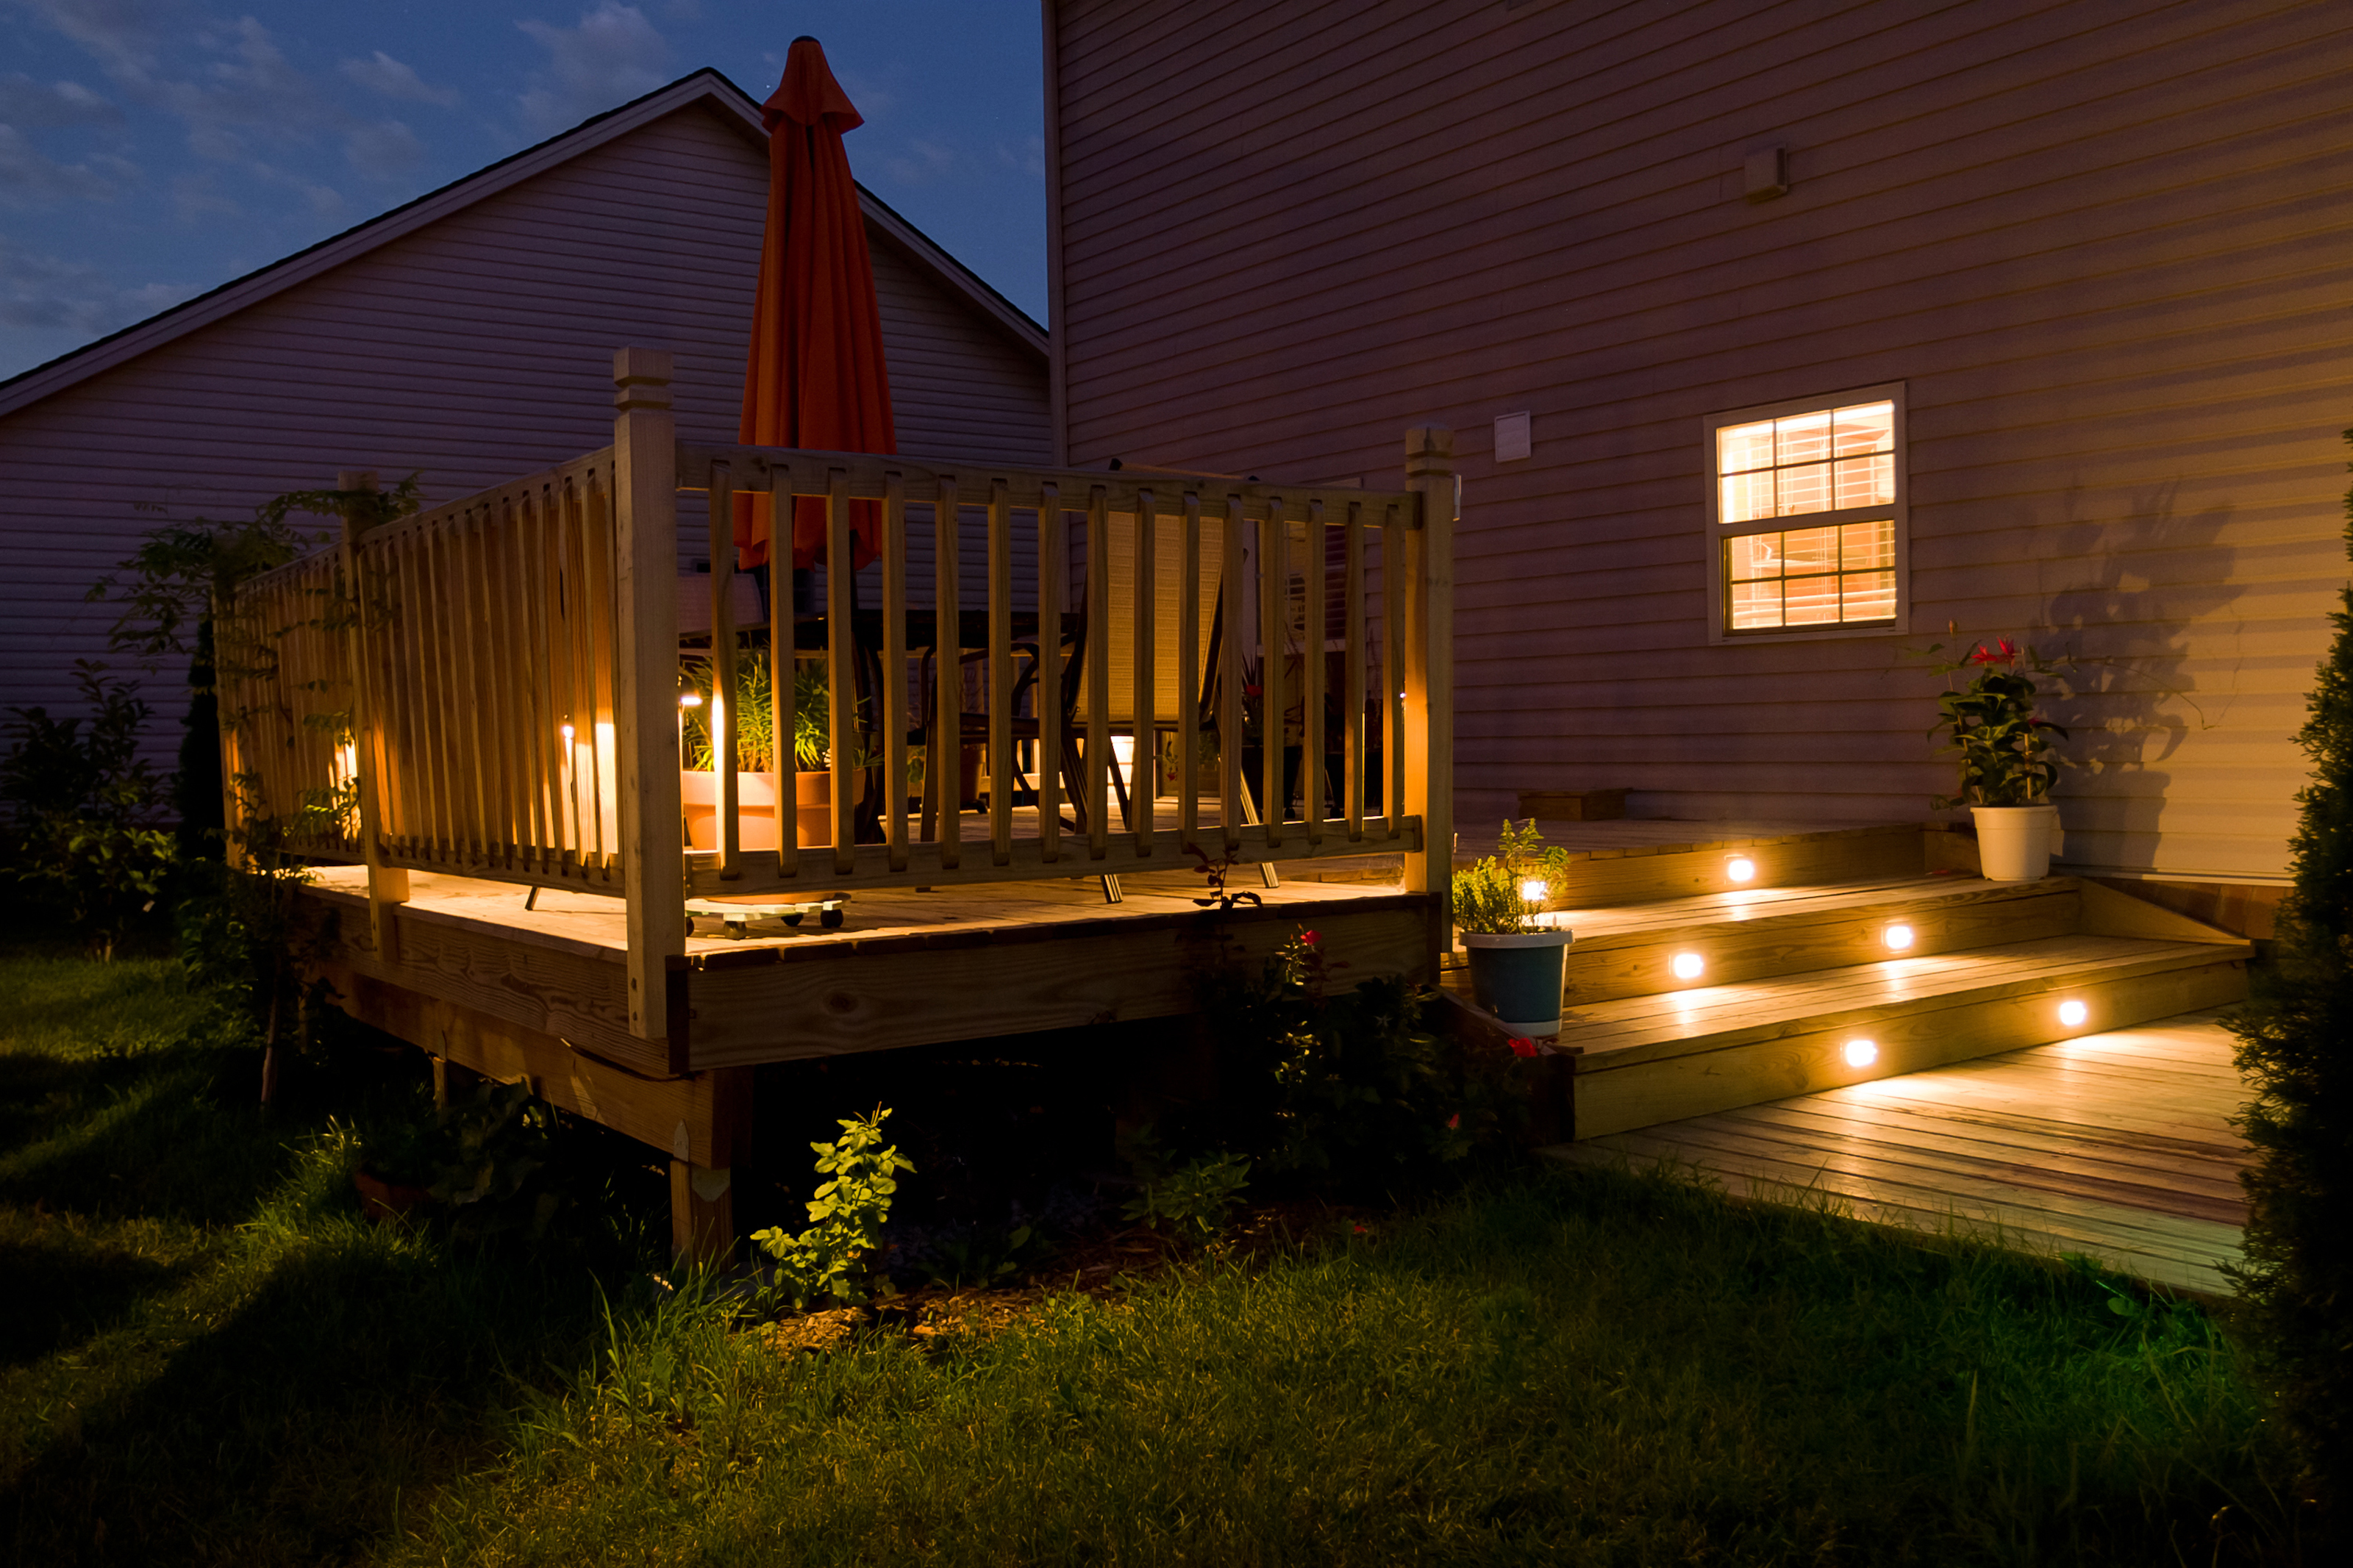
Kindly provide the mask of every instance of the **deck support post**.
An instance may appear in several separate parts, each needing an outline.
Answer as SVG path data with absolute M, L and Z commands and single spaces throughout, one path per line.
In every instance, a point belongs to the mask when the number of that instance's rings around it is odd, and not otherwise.
M 696 1148 L 686 1122 L 680 1123 L 671 1152 L 670 1170 L 674 1255 L 681 1260 L 713 1267 L 725 1264 L 737 1241 L 733 1205 L 734 1165 L 742 1145 L 748 1142 L 752 1106 L 752 1068 L 717 1068 L 706 1076 L 712 1095 L 708 1146 Z
M 617 659 L 614 671 L 617 741 L 620 776 L 619 824 L 627 906 L 629 1026 L 639 1039 L 664 1040 L 670 1027 L 669 960 L 683 955 L 686 932 L 678 725 L 676 438 L 670 388 L 673 361 L 668 351 L 624 347 L 614 358 Z M 682 1041 L 670 1041 L 673 1062 L 682 1056 Z
M 1406 438 L 1407 488 L 1421 496 L 1420 527 L 1406 531 L 1409 621 L 1400 640 L 1406 698 L 1406 778 L 1410 795 L 1404 807 L 1421 818 L 1422 848 L 1406 855 L 1404 886 L 1408 891 L 1436 893 L 1440 901 L 1439 941 L 1443 943 L 1453 859 L 1453 531 L 1460 499 L 1451 429 L 1431 426 L 1409 429 Z
M 346 641 L 352 684 L 351 726 L 359 834 L 368 880 L 370 938 L 383 963 L 399 962 L 395 907 L 410 900 L 410 877 L 407 869 L 385 866 L 383 853 L 384 782 L 390 777 L 388 749 L 377 716 L 368 625 L 375 610 L 362 574 L 359 543 L 365 530 L 359 519 L 345 511 L 341 551 L 343 583 L 353 600 Z M 343 491 L 373 492 L 378 486 L 373 470 L 344 470 L 338 473 L 336 488 Z

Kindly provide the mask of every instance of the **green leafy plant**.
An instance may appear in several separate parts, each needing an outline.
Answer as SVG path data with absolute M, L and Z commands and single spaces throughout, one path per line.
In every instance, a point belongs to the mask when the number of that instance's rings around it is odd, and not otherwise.
M 1922 654 L 1935 672 L 1949 679 L 1938 700 L 1939 718 L 1926 733 L 1947 737 L 1937 754 L 1957 757 L 1959 790 L 1932 802 L 1937 811 L 1968 805 L 2020 806 L 2041 803 L 2056 779 L 2060 759 L 2051 747 L 2050 737 L 2068 738 L 2066 729 L 2037 714 L 2038 679 L 2056 676 L 2062 668 L 2030 647 L 2021 647 L 2004 638 L 1990 646 L 1979 643 L 1959 659 L 1943 659 L 1944 645 L 1933 645 Z M 1949 678 L 1963 671 L 1974 671 L 1967 684 L 1955 690 Z
M 177 837 L 162 824 L 170 785 L 137 754 L 149 709 L 127 681 L 107 676 L 94 662 L 76 661 L 76 678 L 89 717 L 53 719 L 43 707 L 13 709 L 4 731 L 11 742 L 0 764 L 0 873 L 48 894 L 101 958 L 110 958 L 128 923 L 153 908 L 178 858 Z
M 1565 882 L 1569 861 L 1565 848 L 1546 845 L 1533 817 L 1523 826 L 1504 821 L 1496 856 L 1485 857 L 1454 874 L 1451 885 L 1451 906 L 1454 924 L 1463 932 L 1493 935 L 1526 934 L 1539 929 L 1535 918 Z M 1544 883 L 1543 896 L 1530 900 L 1525 889 L 1532 880 Z
M 2353 1250 L 2344 1244 L 2344 1215 L 2353 1209 L 2353 586 L 2342 589 L 2332 648 L 2318 672 L 2299 741 L 2314 763 L 2292 848 L 2294 886 L 2281 910 L 2272 962 L 2260 978 L 2256 997 L 2229 1020 L 2240 1042 L 2236 1060 L 2253 1094 L 2242 1124 L 2256 1158 L 2242 1178 L 2249 1199 L 2244 1268 L 2237 1274 L 2248 1327 L 2275 1393 L 2279 1411 L 2300 1452 L 2307 1484 L 2339 1533 L 2353 1536 Z M 2353 492 L 2348 492 L 2346 543 L 2353 551 Z
M 551 1161 L 551 1110 L 522 1082 L 501 1085 L 485 1079 L 471 1097 L 459 1100 L 426 1118 L 397 1124 L 361 1142 L 360 1165 L 388 1183 L 427 1188 L 453 1234 L 471 1240 L 516 1232 L 537 1239 L 562 1207 L 563 1193 L 543 1178 Z
M 1145 1173 L 1140 1192 L 1123 1206 L 1123 1215 L 1129 1220 L 1168 1230 L 1183 1239 L 1200 1244 L 1213 1242 L 1225 1231 L 1248 1184 L 1251 1160 L 1230 1152 L 1221 1151 L 1203 1155 L 1172 1168 Z
M 765 651 L 754 648 L 737 658 L 737 766 L 740 772 L 768 772 L 775 766 L 773 684 Z M 797 664 L 794 691 L 794 762 L 799 771 L 822 771 L 830 765 L 829 680 L 823 662 L 805 660 Z M 693 770 L 710 770 L 712 757 L 709 700 L 709 666 L 702 666 L 694 689 L 706 699 L 702 705 L 688 709 L 684 716 L 685 765 Z M 860 755 L 853 766 L 872 766 L 872 758 Z
M 842 1138 L 832 1143 L 813 1143 L 817 1173 L 832 1178 L 819 1186 L 806 1207 L 812 1226 L 796 1236 L 776 1226 L 755 1232 L 751 1238 L 774 1265 L 774 1280 L 764 1294 L 764 1304 L 785 1304 L 802 1311 L 822 1299 L 852 1303 L 867 1300 L 873 1273 L 871 1264 L 897 1189 L 896 1173 L 913 1171 L 915 1166 L 881 1141 L 881 1125 L 892 1112 L 880 1107 L 871 1117 L 841 1120 Z

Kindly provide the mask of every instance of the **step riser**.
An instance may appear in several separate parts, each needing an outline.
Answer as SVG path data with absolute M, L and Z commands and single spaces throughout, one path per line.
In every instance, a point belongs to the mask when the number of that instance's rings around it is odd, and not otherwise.
M 1902 956 L 1915 957 L 1982 946 L 2070 934 L 2078 930 L 2082 903 L 2072 888 L 2063 887 L 2049 892 L 1984 903 L 1906 907 L 1899 903 L 1810 920 L 1771 923 L 1726 922 L 1651 940 L 1568 949 L 1564 997 L 1570 1007 L 1609 1000 L 1871 963 L 1894 957 L 1883 940 L 1887 926 L 1900 920 L 1913 928 L 1915 942 Z M 1670 967 L 1675 955 L 1696 951 L 1706 962 L 1706 970 L 1694 981 L 1677 980 Z
M 1792 1033 L 1768 1040 L 1577 1073 L 1569 1088 L 1574 1138 L 1588 1138 L 1905 1073 L 2243 1000 L 2247 993 L 2244 962 L 2235 956 L 2151 973 L 1980 999 L 1943 997 L 1911 1005 L 1896 1004 L 1832 1027 L 1809 1029 L 1798 1020 Z M 2070 1029 L 2057 1021 L 2061 995 L 2083 998 L 2091 1007 L 2087 1025 Z M 1867 1037 L 1878 1046 L 1877 1060 L 1865 1068 L 1849 1067 L 1842 1057 L 1847 1042 Z
M 1583 908 L 1654 901 L 1729 890 L 1740 887 L 1765 888 L 1924 874 L 1924 856 L 1920 833 L 1915 828 L 1660 853 L 1634 853 L 1576 859 L 1560 897 L 1571 907 Z M 1752 860 L 1757 869 L 1755 879 L 1745 884 L 1731 881 L 1725 868 L 1736 856 Z

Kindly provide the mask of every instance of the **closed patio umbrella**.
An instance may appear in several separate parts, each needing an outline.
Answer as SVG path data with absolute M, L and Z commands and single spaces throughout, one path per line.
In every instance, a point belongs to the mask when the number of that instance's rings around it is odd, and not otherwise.
M 884 352 L 864 223 L 842 138 L 863 121 L 834 78 L 816 38 L 795 39 L 778 88 L 763 107 L 771 142 L 769 200 L 741 413 L 740 439 L 749 445 L 889 454 L 896 448 Z M 804 496 L 795 505 L 791 546 L 792 565 L 808 568 L 825 560 L 825 502 Z M 747 569 L 770 561 L 767 509 L 739 494 L 732 527 L 741 563 Z M 854 571 L 876 555 L 876 502 L 853 502 Z

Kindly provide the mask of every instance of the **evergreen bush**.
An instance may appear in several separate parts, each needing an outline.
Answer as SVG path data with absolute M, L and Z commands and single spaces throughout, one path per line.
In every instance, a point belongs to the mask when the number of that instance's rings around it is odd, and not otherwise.
M 2315 762 L 2312 780 L 2299 795 L 2302 821 L 2293 845 L 2293 889 L 2282 911 L 2273 964 L 2255 1000 L 2233 1016 L 2239 1065 L 2253 1093 L 2243 1125 L 2257 1158 L 2243 1178 L 2251 1203 L 2240 1283 L 2247 1324 L 2275 1387 L 2281 1416 L 2301 1452 L 2308 1489 L 2332 1534 L 2345 1535 L 2348 1504 L 2353 1502 L 2353 1247 L 2347 1245 L 2347 1216 L 2353 1212 L 2353 585 L 2332 618 L 2337 633 L 2309 701 L 2309 721 L 2297 738 Z M 2348 492 L 2348 546 L 2353 551 L 2353 492 Z

